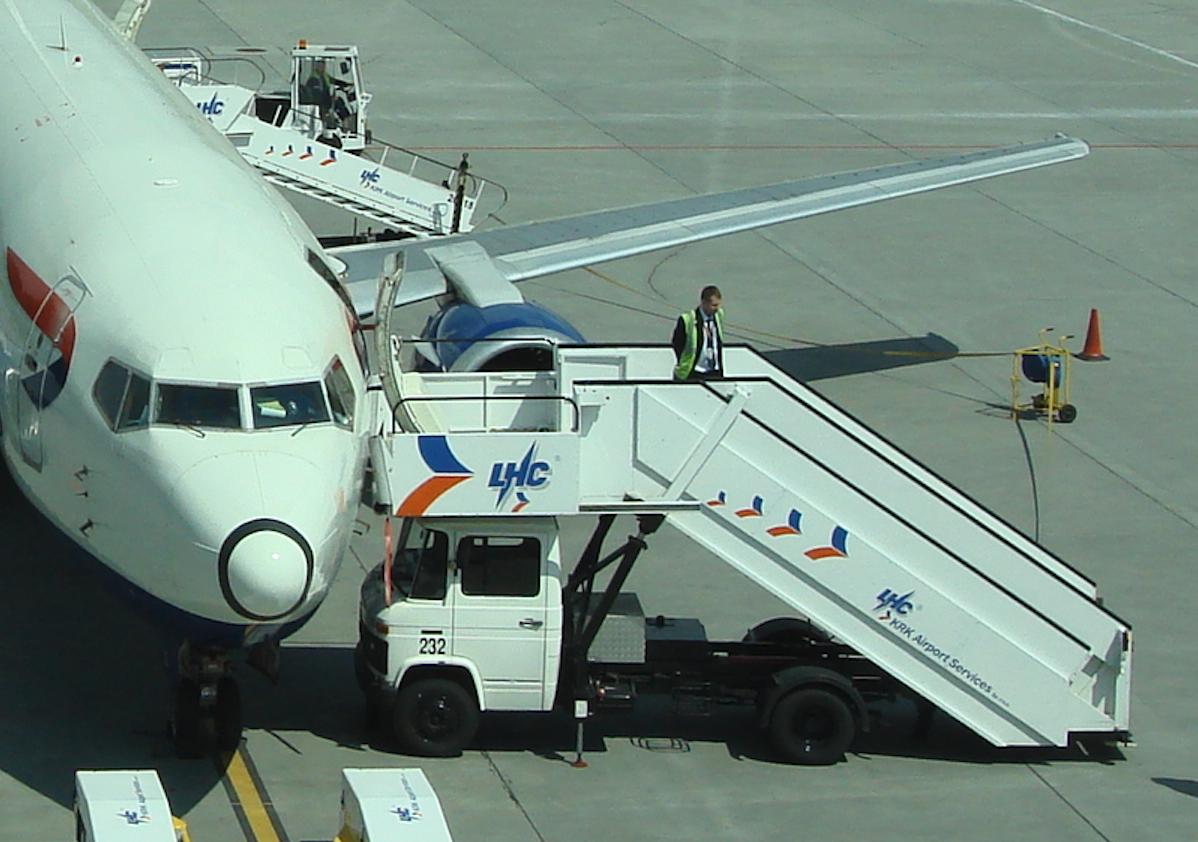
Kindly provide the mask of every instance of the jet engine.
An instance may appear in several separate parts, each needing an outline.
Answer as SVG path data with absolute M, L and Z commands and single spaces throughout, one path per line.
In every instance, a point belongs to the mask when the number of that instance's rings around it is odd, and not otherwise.
M 508 268 L 491 259 L 479 244 L 466 240 L 414 251 L 410 256 L 401 252 L 390 257 L 374 311 L 380 315 L 383 336 L 390 334 L 389 315 L 405 303 L 437 297 L 441 307 L 427 319 L 416 344 L 417 359 L 414 367 L 420 371 L 468 372 L 473 371 L 543 371 L 553 368 L 553 348 L 560 344 L 580 344 L 585 341 L 579 331 L 562 317 L 541 305 L 526 300 L 507 276 Z
M 584 341 L 580 333 L 564 319 L 546 308 L 531 302 L 493 304 L 479 307 L 456 297 L 429 318 L 421 334 L 421 370 L 462 371 L 524 371 L 547 370 L 552 367 L 553 345 L 563 343 L 578 344 Z

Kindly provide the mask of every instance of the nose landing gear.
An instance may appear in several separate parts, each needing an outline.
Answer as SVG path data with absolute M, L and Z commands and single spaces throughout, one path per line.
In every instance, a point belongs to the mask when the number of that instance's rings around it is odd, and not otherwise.
M 170 728 L 176 754 L 182 758 L 198 758 L 213 749 L 219 752 L 234 751 L 240 743 L 242 731 L 242 712 L 239 688 L 231 674 L 228 653 L 217 650 L 193 651 L 186 642 L 179 650 L 179 678 L 174 687 L 173 713 Z

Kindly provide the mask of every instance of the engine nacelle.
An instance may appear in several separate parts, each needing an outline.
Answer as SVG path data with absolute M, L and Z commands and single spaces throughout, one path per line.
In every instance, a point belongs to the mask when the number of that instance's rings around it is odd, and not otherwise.
M 528 301 L 501 303 L 479 307 L 458 299 L 450 303 L 428 319 L 421 336 L 433 359 L 422 359 L 417 367 L 422 370 L 463 371 L 532 371 L 549 370 L 553 363 L 553 347 L 558 344 L 582 344 L 583 336 L 566 320 L 544 307 Z

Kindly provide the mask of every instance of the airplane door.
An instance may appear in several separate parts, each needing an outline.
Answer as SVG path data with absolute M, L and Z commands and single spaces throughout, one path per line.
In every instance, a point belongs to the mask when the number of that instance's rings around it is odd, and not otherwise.
M 64 387 L 74 348 L 75 338 L 74 315 L 86 296 L 86 289 L 78 278 L 66 276 L 52 288 L 41 286 L 45 292 L 40 301 L 23 301 L 22 305 L 34 305 L 31 325 L 17 369 L 19 384 L 10 384 L 10 393 L 15 393 L 19 448 L 24 461 L 39 472 L 43 464 L 42 411 L 53 403 Z
M 478 666 L 486 698 L 486 708 L 494 710 L 541 710 L 545 677 L 547 595 L 541 579 L 542 546 L 536 537 L 502 537 L 491 535 L 462 537 L 457 548 L 455 581 L 453 586 L 454 612 L 453 655 L 468 659 Z

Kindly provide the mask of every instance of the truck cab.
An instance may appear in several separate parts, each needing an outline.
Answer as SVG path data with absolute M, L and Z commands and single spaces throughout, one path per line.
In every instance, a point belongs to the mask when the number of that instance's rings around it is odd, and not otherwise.
M 309 45 L 306 41 L 302 41 L 292 51 L 291 95 L 290 125 L 311 137 L 351 151 L 359 151 L 370 141 L 366 113 L 370 98 L 362 83 L 359 55 L 356 46 Z
M 401 741 L 432 754 L 456 754 L 470 741 L 481 710 L 547 711 L 553 707 L 561 659 L 562 623 L 562 574 L 557 526 L 554 518 L 454 518 L 406 519 L 400 522 L 391 565 L 378 565 L 362 585 L 360 642 L 357 653 L 357 673 L 364 690 L 392 713 L 392 726 Z M 450 730 L 466 737 L 442 742 Z

